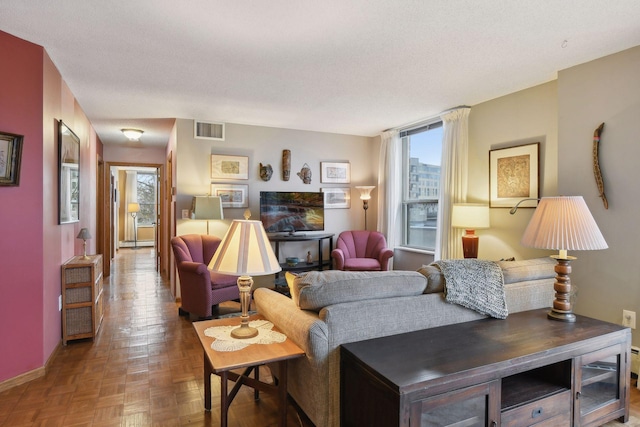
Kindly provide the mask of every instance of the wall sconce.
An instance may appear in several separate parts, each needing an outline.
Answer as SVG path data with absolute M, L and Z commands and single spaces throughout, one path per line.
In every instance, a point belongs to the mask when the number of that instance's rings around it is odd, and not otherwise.
M 83 241 L 83 255 L 82 259 L 86 259 L 85 260 L 89 259 L 86 252 L 86 240 L 93 238 L 89 232 L 88 228 L 82 228 L 78 234 L 76 239 L 82 239 Z
M 475 229 L 489 228 L 490 224 L 489 205 L 477 204 L 465 204 L 454 204 L 452 210 L 452 217 L 451 224 L 453 228 L 465 228 L 465 235 L 462 236 L 462 242 L 464 258 L 477 258 L 479 243 L 479 238 L 475 233 Z
M 374 187 L 376 186 L 356 186 L 355 188 L 359 190 L 360 192 L 360 198 L 363 202 L 363 206 L 365 217 L 365 225 L 364 229 L 367 230 L 367 218 L 368 202 L 371 198 L 371 191 L 376 188 Z
M 131 141 L 139 141 L 140 138 L 144 132 L 142 130 L 129 128 L 124 128 L 126 129 L 121 129 L 122 133 Z
M 131 214 L 133 222 L 134 228 L 134 249 L 137 249 L 137 222 L 136 220 L 137 214 L 140 210 L 140 208 L 139 203 L 129 203 L 128 206 L 128 212 Z

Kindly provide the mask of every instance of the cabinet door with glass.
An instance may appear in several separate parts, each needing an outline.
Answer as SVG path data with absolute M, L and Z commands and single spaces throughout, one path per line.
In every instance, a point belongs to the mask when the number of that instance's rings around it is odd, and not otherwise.
M 616 417 L 628 417 L 628 405 L 626 389 L 627 385 L 626 376 L 630 375 L 626 347 L 622 345 L 615 345 L 576 358 L 576 367 L 574 421 L 575 426 L 600 426 L 606 418 L 606 422 Z
M 496 380 L 443 394 L 411 403 L 411 426 L 418 425 L 422 427 L 441 427 L 452 426 L 477 427 L 496 426 L 500 416 L 499 404 L 500 382 Z M 418 424 L 412 420 L 420 420 Z

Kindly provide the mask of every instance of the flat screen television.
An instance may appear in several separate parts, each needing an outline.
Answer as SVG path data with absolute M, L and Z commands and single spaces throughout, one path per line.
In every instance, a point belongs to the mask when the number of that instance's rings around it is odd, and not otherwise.
M 267 233 L 288 232 L 291 234 L 301 231 L 320 231 L 324 230 L 324 193 L 320 192 L 286 192 L 264 191 L 260 193 L 260 218 Z

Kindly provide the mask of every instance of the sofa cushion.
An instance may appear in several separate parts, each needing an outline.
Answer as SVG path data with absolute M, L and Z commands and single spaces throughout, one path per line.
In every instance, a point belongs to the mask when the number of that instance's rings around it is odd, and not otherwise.
M 444 292 L 444 285 L 445 283 L 444 276 L 438 267 L 430 264 L 431 265 L 424 265 L 420 268 L 417 271 L 421 274 L 427 279 L 427 283 L 426 287 L 424 291 L 425 294 L 432 293 L 437 293 Z
M 333 270 L 326 271 L 312 271 L 296 276 L 290 285 L 292 298 L 301 309 L 312 310 L 318 312 L 324 307 L 338 303 L 350 302 L 369 299 L 381 299 L 394 297 L 420 295 L 424 291 L 426 284 L 425 277 L 418 272 L 406 271 L 356 272 Z
M 497 261 L 502 270 L 505 284 L 508 284 L 525 281 L 552 278 L 556 276 L 555 270 L 556 260 L 549 257 L 538 258 L 515 261 Z

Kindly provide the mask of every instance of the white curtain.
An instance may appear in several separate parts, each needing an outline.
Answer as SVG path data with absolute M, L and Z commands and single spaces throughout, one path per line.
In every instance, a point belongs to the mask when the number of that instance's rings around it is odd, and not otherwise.
M 125 198 L 124 202 L 125 204 L 124 208 L 125 212 L 125 241 L 133 241 L 135 232 L 133 219 L 128 211 L 128 207 L 129 203 L 137 203 L 137 171 L 126 171 L 125 184 Z
M 401 223 L 401 211 L 402 207 L 401 203 L 402 191 L 402 146 L 398 130 L 390 130 L 381 134 L 381 144 L 379 165 L 378 172 L 378 214 L 377 229 L 386 236 L 387 243 L 389 248 L 393 249 L 401 243 L 402 234 Z
M 447 112 L 442 115 L 444 129 L 441 174 L 441 192 L 438 214 L 439 223 L 437 229 L 435 260 L 461 258 L 463 257 L 461 242 L 463 230 L 451 228 L 451 213 L 453 204 L 466 202 L 467 194 L 468 162 L 468 119 L 470 111 L 470 107 L 461 107 Z

